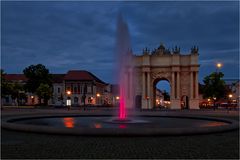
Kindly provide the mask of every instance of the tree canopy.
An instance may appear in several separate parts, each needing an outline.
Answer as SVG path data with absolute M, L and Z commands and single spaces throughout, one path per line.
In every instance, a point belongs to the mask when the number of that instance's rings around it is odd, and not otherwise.
M 217 99 L 223 98 L 227 93 L 227 90 L 225 86 L 225 82 L 222 78 L 224 77 L 224 74 L 221 72 L 214 72 L 204 78 L 203 83 L 204 81 L 204 87 L 202 89 L 203 93 L 203 97 L 206 98 L 213 98 L 215 97 Z
M 169 94 L 165 89 L 162 94 L 163 94 L 164 98 L 164 101 L 170 101 L 170 95 Z
M 10 95 L 11 91 L 11 85 L 6 81 L 4 77 L 6 73 L 5 73 L 3 69 L 1 69 L 1 97 L 5 97 L 6 95 Z
M 49 71 L 44 65 L 40 64 L 36 64 L 38 65 L 31 65 L 23 70 L 24 75 L 28 78 L 28 80 L 26 84 L 26 87 L 27 91 L 34 93 L 36 93 L 36 91 L 40 85 L 41 84 L 46 84 L 51 87 L 52 85 L 52 78 L 50 74 L 49 75 Z

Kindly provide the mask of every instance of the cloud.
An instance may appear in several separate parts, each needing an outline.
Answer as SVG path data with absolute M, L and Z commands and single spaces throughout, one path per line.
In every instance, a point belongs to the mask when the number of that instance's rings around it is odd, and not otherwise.
M 235 72 L 232 71 L 230 67 L 237 68 L 239 48 L 239 13 L 238 2 L 168 2 L 164 1 L 154 2 L 85 2 L 55 2 L 41 1 L 35 2 L 31 1 L 27 2 L 7 2 L 3 1 L 1 6 L 2 12 L 1 16 L 2 22 L 2 27 L 1 38 L 2 46 L 1 50 L 2 66 L 7 72 L 12 73 L 21 72 L 26 66 L 36 63 L 42 63 L 48 67 L 51 72 L 56 72 L 60 73 L 72 69 L 85 69 L 94 72 L 108 82 L 114 81 L 111 75 L 114 71 L 114 66 L 117 60 L 115 55 L 116 49 L 116 19 L 119 12 L 121 12 L 129 27 L 132 47 L 135 54 L 141 54 L 143 48 L 147 47 L 153 49 L 159 46 L 162 41 L 167 47 L 171 48 L 176 45 L 180 46 L 183 53 L 190 53 L 190 48 L 194 45 L 198 45 L 200 50 L 199 62 L 201 63 L 201 78 L 209 72 L 205 69 L 216 61 L 223 61 L 228 76 L 235 76 Z

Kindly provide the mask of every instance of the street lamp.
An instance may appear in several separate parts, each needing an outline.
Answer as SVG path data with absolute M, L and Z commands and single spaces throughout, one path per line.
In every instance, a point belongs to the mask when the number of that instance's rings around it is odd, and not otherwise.
M 31 96 L 32 104 L 34 104 L 34 96 Z
M 71 106 L 71 101 L 70 94 L 71 96 L 71 91 L 68 91 L 66 92 L 68 96 L 67 99 L 67 107 L 69 111 Z
M 67 95 L 70 95 L 71 93 L 71 91 L 67 91 Z
M 229 107 L 231 104 L 231 98 L 233 97 L 232 94 L 230 94 L 228 95 L 229 99 Z
M 222 64 L 221 63 L 217 63 L 217 68 L 221 69 L 220 68 L 222 67 Z
M 216 97 L 213 97 L 213 107 L 215 111 L 216 103 L 215 105 L 216 101 Z
M 216 65 L 217 69 L 216 70 L 218 73 L 219 71 L 223 65 L 221 64 L 223 63 L 218 62 Z
M 99 97 L 101 96 L 100 93 L 98 93 L 96 94 L 97 98 L 97 103 L 99 106 Z

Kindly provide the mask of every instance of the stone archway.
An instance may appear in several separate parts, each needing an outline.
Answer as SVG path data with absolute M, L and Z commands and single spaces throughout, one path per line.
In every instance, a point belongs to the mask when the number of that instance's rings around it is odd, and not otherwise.
M 162 108 L 165 104 L 164 105 L 165 99 L 165 98 L 163 94 L 164 94 L 163 90 L 160 90 L 160 88 L 157 88 L 157 84 L 162 81 L 166 81 L 170 84 L 169 85 L 171 89 L 170 81 L 170 80 L 161 76 L 158 76 L 153 82 L 153 106 L 157 108 L 156 104 L 158 104 L 156 103 L 160 101 L 161 103 L 161 105 L 159 107 L 161 106 Z M 170 91 L 170 99 L 171 97 L 171 90 Z M 161 98 L 160 99 L 160 95 L 161 93 Z M 171 99 L 167 100 L 167 101 L 171 101 L 169 100 Z M 159 91 L 160 93 L 158 93 Z
M 144 50 L 142 55 L 134 55 L 134 60 L 136 75 L 136 95 L 141 95 L 142 98 L 141 103 L 141 109 L 152 109 L 154 105 L 154 82 L 158 79 L 166 79 L 169 81 L 171 88 L 171 109 L 181 109 L 181 98 L 184 94 L 189 97 L 189 109 L 199 109 L 198 88 L 198 72 L 199 68 L 198 59 L 198 48 L 194 47 L 191 49 L 191 53 L 187 55 L 180 54 L 180 48 L 177 47 L 171 52 L 162 45 L 161 44 L 158 48 L 151 52 L 147 49 Z

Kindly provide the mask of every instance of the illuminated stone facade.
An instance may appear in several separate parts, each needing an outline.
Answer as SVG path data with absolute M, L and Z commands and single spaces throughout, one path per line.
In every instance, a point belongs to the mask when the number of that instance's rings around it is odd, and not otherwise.
M 180 54 L 180 48 L 176 47 L 171 52 L 167 49 L 161 44 L 158 48 L 151 52 L 147 49 L 144 50 L 142 55 L 134 55 L 134 61 L 136 73 L 136 97 L 141 97 L 141 109 L 150 109 L 154 108 L 156 101 L 156 84 L 161 80 L 167 80 L 170 84 L 171 89 L 170 93 L 171 97 L 170 102 L 171 102 L 170 109 L 180 109 L 184 108 L 193 109 L 199 109 L 198 86 L 198 70 L 199 72 L 198 56 L 199 56 L 197 47 L 193 47 L 190 53 L 186 55 Z

